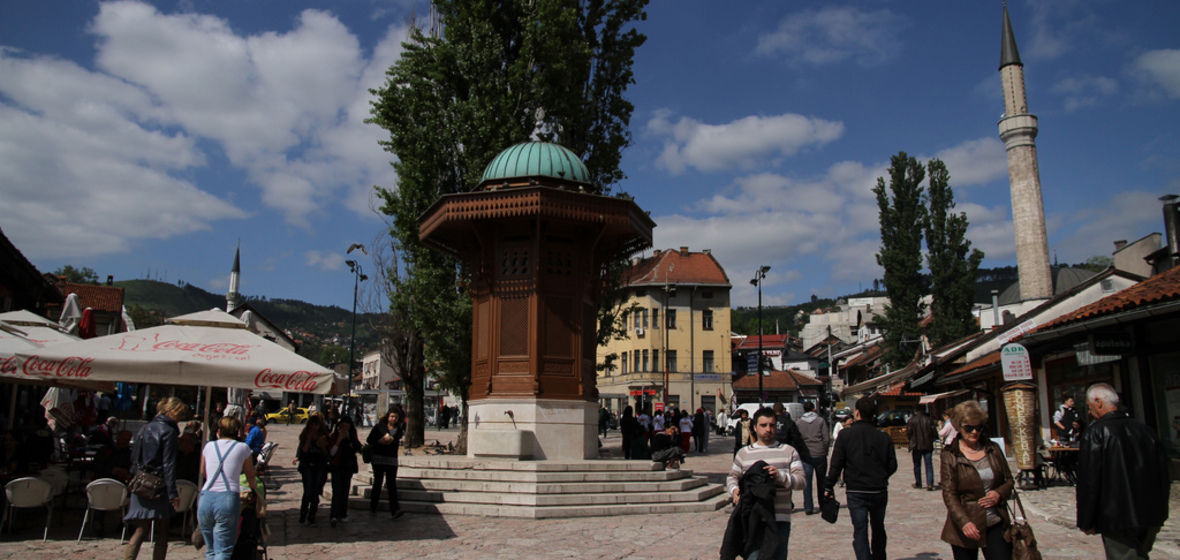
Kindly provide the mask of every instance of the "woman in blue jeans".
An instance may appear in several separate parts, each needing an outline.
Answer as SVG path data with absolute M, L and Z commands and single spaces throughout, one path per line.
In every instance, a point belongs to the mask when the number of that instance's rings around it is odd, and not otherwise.
M 198 521 L 206 546 L 206 559 L 211 560 L 230 560 L 237 537 L 238 522 L 240 514 L 240 474 L 245 473 L 251 489 L 256 486 L 256 477 L 250 448 L 235 439 L 241 427 L 240 421 L 231 415 L 218 420 L 218 439 L 206 444 L 203 450 L 203 460 L 201 466 L 201 475 L 206 481 L 201 491 L 198 508 Z

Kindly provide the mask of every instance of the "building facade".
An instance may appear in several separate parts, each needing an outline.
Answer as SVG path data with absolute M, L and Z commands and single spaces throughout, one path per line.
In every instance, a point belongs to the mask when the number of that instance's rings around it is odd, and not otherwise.
M 625 339 L 611 341 L 598 348 L 598 364 L 611 364 L 598 372 L 599 403 L 616 412 L 629 404 L 633 406 L 652 404 L 654 409 L 661 405 L 691 410 L 702 407 L 716 412 L 732 395 L 730 292 L 731 285 L 725 271 L 709 251 L 691 252 L 686 246 L 676 250 L 656 250 L 651 257 L 635 260 L 622 278 L 626 296 L 620 308 L 627 311 Z

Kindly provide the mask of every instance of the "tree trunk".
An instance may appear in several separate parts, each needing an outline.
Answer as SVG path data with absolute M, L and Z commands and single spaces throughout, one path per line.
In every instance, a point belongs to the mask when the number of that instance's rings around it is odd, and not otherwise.
M 455 455 L 467 456 L 468 417 L 468 404 L 466 400 L 462 400 L 460 405 L 462 410 L 461 418 L 461 422 L 459 426 L 459 431 L 456 442 Z

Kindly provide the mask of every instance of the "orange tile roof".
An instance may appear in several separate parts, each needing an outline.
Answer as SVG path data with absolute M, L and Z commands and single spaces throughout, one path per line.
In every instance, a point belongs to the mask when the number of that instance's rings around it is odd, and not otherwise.
M 990 366 L 1000 362 L 1001 358 L 999 349 L 951 371 L 944 377 L 948 379 Z
M 824 383 L 792 369 L 787 371 L 768 371 L 769 375 L 763 378 L 763 390 L 776 389 L 794 389 L 820 387 Z M 758 376 L 742 374 L 733 381 L 733 388 L 758 390 Z
M 662 250 L 630 267 L 623 275 L 623 286 L 646 285 L 662 285 L 666 282 L 680 284 L 713 285 L 729 287 L 730 282 L 720 263 L 709 252 L 683 252 L 676 250 Z M 672 265 L 670 273 L 668 265 Z
M 788 342 L 791 338 L 789 334 L 779 334 L 769 335 L 762 335 L 762 345 L 764 349 L 786 348 Z M 752 335 L 747 337 L 738 345 L 737 349 L 756 350 L 759 346 L 759 335 Z
M 86 284 L 82 284 L 59 281 L 56 285 L 62 294 L 67 296 L 71 293 L 77 293 L 80 307 L 84 309 L 88 307 L 96 311 L 121 313 L 124 300 L 125 288 Z
M 883 349 L 881 345 L 874 345 L 847 362 L 839 365 L 840 369 L 860 365 L 866 363 L 878 357 L 883 353 Z
M 874 394 L 878 396 L 896 397 L 919 396 L 926 395 L 922 392 L 912 391 L 904 391 L 905 381 L 901 381 L 889 386 L 883 388 Z
M 1180 300 L 1180 267 L 1176 267 L 1140 282 L 1119 292 L 1110 295 L 1100 300 L 1059 317 L 1039 327 L 1037 331 L 1044 331 L 1071 323 L 1126 311 L 1153 304 Z

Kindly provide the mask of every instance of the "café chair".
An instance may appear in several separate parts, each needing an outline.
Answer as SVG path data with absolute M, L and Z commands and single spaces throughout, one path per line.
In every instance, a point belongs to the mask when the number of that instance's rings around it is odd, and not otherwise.
M 13 510 L 17 508 L 32 508 L 47 507 L 46 523 L 43 534 L 43 543 L 46 539 L 53 509 L 54 486 L 44 480 L 33 477 L 22 477 L 9 482 L 5 487 L 5 491 L 8 502 L 7 508 L 5 508 L 4 517 L 0 519 L 0 529 L 2 529 L 4 520 L 8 521 L 10 534 L 12 530 L 12 522 Z
M 80 543 L 92 510 L 103 512 L 112 511 L 124 511 L 129 503 L 129 493 L 127 487 L 119 480 L 108 478 L 93 481 L 87 485 L 86 492 L 88 503 L 77 542 Z M 125 540 L 126 526 L 124 525 L 121 537 L 121 543 Z
M 193 510 L 199 490 L 196 484 L 188 480 L 177 480 L 176 483 L 179 496 L 179 507 L 176 508 L 176 514 L 184 513 L 181 529 L 183 535 L 187 535 L 192 515 Z

